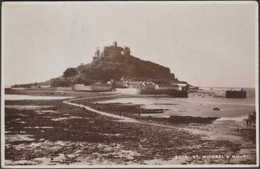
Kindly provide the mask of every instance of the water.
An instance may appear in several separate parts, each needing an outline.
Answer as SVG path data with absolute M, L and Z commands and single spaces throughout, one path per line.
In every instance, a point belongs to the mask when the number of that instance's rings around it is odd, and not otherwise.
M 39 96 L 23 95 L 13 95 L 7 94 L 4 96 L 5 100 L 55 100 L 64 99 L 73 98 L 75 97 L 63 96 Z
M 141 97 L 131 98 L 117 98 L 110 100 L 101 101 L 98 103 L 110 103 L 137 104 L 141 104 L 141 107 L 147 109 L 164 109 L 164 113 L 156 114 L 148 114 L 148 116 L 167 117 L 174 115 L 186 116 L 213 117 L 221 117 L 221 119 L 232 119 L 237 121 L 241 121 L 245 118 L 247 118 L 248 114 L 255 111 L 255 98 L 254 89 L 243 89 L 247 91 L 247 98 L 243 99 L 230 99 L 224 98 L 202 97 L 198 97 L 190 95 L 189 98 L 179 98 L 157 97 L 145 97 L 139 98 Z M 223 91 L 223 89 L 219 88 L 214 88 L 213 90 Z M 212 110 L 217 107 L 221 111 Z

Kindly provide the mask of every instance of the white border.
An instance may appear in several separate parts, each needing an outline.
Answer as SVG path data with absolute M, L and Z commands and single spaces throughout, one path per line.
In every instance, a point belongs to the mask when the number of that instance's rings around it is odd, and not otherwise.
M 1 43 L 1 167 L 6 167 L 4 163 L 5 159 L 5 150 L 4 152 L 5 144 L 5 114 L 4 109 L 5 109 L 4 90 L 5 85 L 4 76 L 4 61 L 5 63 L 4 56 L 4 41 L 3 39 L 5 38 L 4 31 L 4 27 L 3 25 L 4 21 L 3 19 L 5 15 L 5 11 L 4 4 L 5 4 L 3 1 L 2 6 L 2 10 L 1 8 L 2 14 L 1 23 L 2 27 L 1 36 L 2 34 Z
M 258 3 L 255 1 L 108 1 L 96 2 L 98 1 L 85 2 L 75 1 L 77 2 L 68 1 L 63 2 L 2 2 L 2 36 L 1 43 L 2 41 L 1 64 L 2 68 L 1 79 L 1 113 L 1 167 L 6 168 L 18 168 L 16 167 L 23 168 L 192 168 L 196 167 L 205 168 L 215 168 L 226 167 L 231 168 L 258 167 L 259 165 L 259 92 L 259 67 L 258 62 L 259 52 L 258 35 L 259 37 L 258 18 L 258 12 L 259 14 Z M 137 4 L 141 5 L 156 4 L 160 3 L 161 4 L 193 4 L 191 3 L 200 4 L 247 4 L 251 3 L 255 4 L 256 10 L 255 17 L 256 19 L 255 24 L 256 30 L 255 34 L 257 35 L 255 41 L 256 45 L 255 52 L 256 56 L 255 57 L 255 65 L 256 63 L 255 70 L 256 75 L 255 94 L 255 99 L 256 111 L 257 115 L 256 122 L 257 127 L 256 128 L 257 132 L 256 133 L 256 165 L 246 165 L 242 164 L 228 165 L 223 164 L 221 165 L 213 165 L 215 164 L 209 165 L 94 165 L 96 166 L 90 165 L 60 165 L 50 166 L 46 165 L 20 166 L 19 165 L 13 166 L 7 166 L 4 164 L 5 160 L 4 158 L 5 152 L 4 153 L 5 137 L 4 130 L 5 128 L 4 123 L 5 125 L 4 107 L 5 103 L 4 102 L 4 90 L 5 86 L 4 79 L 3 74 L 4 76 L 4 43 L 3 39 L 5 38 L 4 31 L 4 25 L 3 27 L 4 19 L 4 7 L 6 3 L 26 3 L 30 4 L 35 3 L 33 4 L 40 3 L 46 3 L 50 4 L 51 3 L 55 4 L 60 3 L 65 3 L 69 4 L 82 3 L 101 4 L 105 3 L 110 4 L 121 4 L 123 3 L 128 5 Z
M 255 65 L 255 77 L 256 77 L 255 81 L 256 85 L 255 90 L 255 97 L 256 115 L 256 134 L 256 161 L 257 159 L 256 165 L 259 167 L 259 132 L 259 97 L 259 62 L 259 9 L 256 1 L 255 7 L 256 5 L 255 22 L 255 31 L 256 36 L 255 41 L 256 46 L 255 47 Z

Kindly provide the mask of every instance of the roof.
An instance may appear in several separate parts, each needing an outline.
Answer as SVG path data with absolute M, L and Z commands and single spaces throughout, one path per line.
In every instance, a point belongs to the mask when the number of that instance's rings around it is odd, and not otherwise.
M 98 84 L 96 83 L 89 86 L 96 87 L 111 87 L 111 85 L 103 84 Z
M 172 83 L 173 86 L 185 87 L 189 84 L 182 83 Z

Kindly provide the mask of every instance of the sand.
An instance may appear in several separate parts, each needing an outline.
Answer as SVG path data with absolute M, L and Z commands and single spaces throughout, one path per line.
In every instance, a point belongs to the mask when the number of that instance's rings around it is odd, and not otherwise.
M 104 98 L 104 94 L 92 93 L 88 96 L 85 92 L 85 95 L 73 101 L 53 100 L 32 100 L 6 101 L 7 106 L 5 109 L 5 125 L 6 129 L 5 140 L 5 164 L 9 166 L 22 165 L 39 165 L 43 166 L 62 165 L 88 166 L 95 165 L 164 165 L 215 164 L 250 164 L 252 165 L 256 163 L 255 143 L 244 135 L 250 136 L 249 132 L 245 130 L 238 131 L 234 130 L 230 133 L 223 132 L 224 129 L 218 130 L 214 130 L 215 120 L 202 120 L 202 123 L 194 123 L 193 119 L 185 123 L 176 124 L 163 120 L 159 121 L 148 116 L 141 116 L 148 111 L 137 105 L 129 105 L 111 104 L 107 105 L 94 103 L 98 100 L 104 100 L 122 96 L 110 93 Z M 12 105 L 31 106 L 31 108 L 21 109 L 15 107 L 11 107 Z M 217 131 L 221 134 L 216 135 Z

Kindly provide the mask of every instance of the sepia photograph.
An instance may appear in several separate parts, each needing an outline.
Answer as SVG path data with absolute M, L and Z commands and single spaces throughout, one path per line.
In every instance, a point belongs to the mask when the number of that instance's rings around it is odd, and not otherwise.
M 8 168 L 166 168 L 205 167 L 209 168 L 224 167 L 259 167 L 259 74 L 258 3 L 254 1 L 83 1 L 2 2 L 1 63 L 1 167 Z

